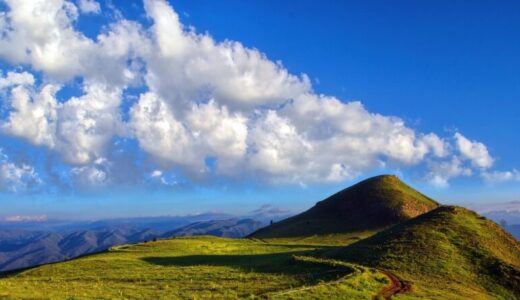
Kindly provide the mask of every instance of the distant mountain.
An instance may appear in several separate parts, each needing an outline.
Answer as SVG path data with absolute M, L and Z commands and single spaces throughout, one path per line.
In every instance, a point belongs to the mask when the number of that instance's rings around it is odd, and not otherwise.
M 81 230 L 69 233 L 47 232 L 34 232 L 23 230 L 10 230 L 8 229 L 0 230 L 0 271 L 24 268 L 47 263 L 66 260 L 86 254 L 101 251 L 109 248 L 113 246 L 128 243 L 133 243 L 148 240 L 158 237 L 160 232 L 148 229 L 144 230 L 131 228 L 115 229 Z
M 227 220 L 218 220 L 197 222 L 163 234 L 162 237 L 169 238 L 167 237 L 189 236 L 212 235 L 222 237 L 238 238 L 243 237 L 251 233 L 265 225 L 262 222 L 251 219 L 229 219 Z
M 397 176 L 389 175 L 382 175 L 365 180 L 353 186 L 343 190 L 318 203 L 308 211 L 261 229 L 253 233 L 250 237 L 261 238 L 307 236 L 318 234 L 343 233 L 348 232 L 379 230 L 407 220 L 429 211 L 439 206 L 438 203 L 413 189 L 401 181 Z
M 52 233 L 43 232 L 27 235 L 23 235 L 19 238 L 13 236 L 12 239 L 2 239 L 2 245 L 9 245 L 9 250 L 2 246 L 2 252 L 0 252 L 0 271 L 22 268 L 41 264 L 51 262 L 61 261 L 67 259 L 68 257 L 62 253 L 58 243 L 63 239 L 63 236 L 57 233 Z
M 125 218 L 106 219 L 96 220 L 85 220 L 75 221 L 67 220 L 47 219 L 39 221 L 29 220 L 12 221 L 4 220 L 0 220 L 0 230 L 7 229 L 38 231 L 67 232 L 82 230 L 95 230 L 111 228 L 147 228 L 159 231 L 165 231 L 187 225 L 194 222 L 212 220 L 219 220 L 233 218 L 232 215 L 220 213 L 205 213 L 196 215 L 174 216 L 141 217 Z
M 520 243 L 497 224 L 465 208 L 452 206 L 442 206 L 418 217 L 380 232 L 373 236 L 343 248 L 330 251 L 328 256 L 394 272 L 414 286 L 421 286 L 426 292 L 430 288 L 457 291 L 457 295 L 466 295 L 466 297 L 477 298 L 474 293 L 483 293 L 489 298 L 512 299 L 520 299 Z M 433 298 L 450 298 L 455 296 L 446 294 L 442 296 L 429 295 Z
M 482 214 L 498 223 L 503 222 L 505 222 L 509 224 L 520 224 L 520 211 L 516 211 L 516 210 L 512 211 L 500 210 L 497 210 L 493 211 L 489 211 Z
M 505 228 L 508 232 L 512 234 L 517 240 L 520 240 L 520 224 L 516 224 L 512 225 L 507 225 Z
M 496 211 L 491 211 L 483 213 L 484 216 L 491 219 L 502 226 L 502 227 L 520 241 L 520 211 L 512 211 L 498 210 Z
M 162 237 L 201 235 L 212 235 L 224 237 L 243 237 L 266 224 L 252 219 L 234 219 L 203 221 L 186 224 L 186 220 L 215 217 L 208 214 L 195 216 L 174 218 L 170 217 L 129 219 L 105 220 L 87 224 L 86 229 L 51 231 L 34 231 L 19 229 L 0 229 L 0 271 L 10 270 L 34 266 L 42 264 L 66 260 L 87 254 L 101 251 L 117 245 L 147 241 Z M 169 231 L 146 228 L 141 228 L 142 225 L 152 225 L 157 228 L 168 229 Z M 167 227 L 168 221 L 174 221 Z

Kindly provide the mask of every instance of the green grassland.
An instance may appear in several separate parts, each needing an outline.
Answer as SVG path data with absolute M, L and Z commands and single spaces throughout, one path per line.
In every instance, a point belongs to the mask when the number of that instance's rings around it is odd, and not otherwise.
M 444 206 L 348 246 L 329 250 L 326 256 L 392 271 L 401 278 L 412 283 L 414 291 L 402 297 L 418 296 L 429 299 L 518 299 L 520 295 L 520 243 L 495 223 L 465 208 L 453 206 Z
M 179 298 L 189 299 L 272 298 L 284 299 L 327 298 L 371 299 L 384 286 L 389 283 L 385 275 L 373 269 L 333 260 L 313 258 L 314 254 L 337 246 L 314 244 L 304 244 L 302 240 L 269 241 L 242 239 L 228 239 L 212 237 L 199 237 L 195 238 L 177 238 L 133 245 L 128 245 L 116 247 L 106 252 L 87 256 L 66 262 L 47 265 L 8 275 L 0 280 L 0 298 L 17 298 L 84 299 L 90 298 L 103 299 L 121 298 L 134 299 L 171 299 Z
M 265 239 L 230 239 L 211 237 L 177 238 L 115 247 L 108 251 L 60 263 L 52 264 L 4 275 L 0 280 L 0 299 L 217 299 L 233 299 L 238 298 L 265 299 L 377 299 L 381 290 L 390 284 L 390 280 L 382 271 L 389 271 L 413 285 L 410 291 L 392 297 L 398 299 L 515 299 L 518 295 L 519 271 L 518 242 L 502 231 L 496 224 L 462 208 L 442 207 L 429 213 L 379 233 L 368 232 L 363 236 L 348 234 L 313 235 L 308 237 Z

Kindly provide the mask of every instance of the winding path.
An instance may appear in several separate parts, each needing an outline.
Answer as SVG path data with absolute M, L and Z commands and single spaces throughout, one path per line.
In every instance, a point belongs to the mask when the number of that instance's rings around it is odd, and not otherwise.
M 390 284 L 382 288 L 377 295 L 372 298 L 375 299 L 380 299 L 382 298 L 386 300 L 391 299 L 391 297 L 399 293 L 403 293 L 409 291 L 411 288 L 411 284 L 400 279 L 394 274 L 388 271 L 379 270 L 384 274 L 391 280 Z

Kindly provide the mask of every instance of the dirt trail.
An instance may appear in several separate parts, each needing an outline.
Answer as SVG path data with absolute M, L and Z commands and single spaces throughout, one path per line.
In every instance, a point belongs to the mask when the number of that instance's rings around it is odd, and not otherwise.
M 410 283 L 400 280 L 397 276 L 390 272 L 381 270 L 381 272 L 387 276 L 390 279 L 391 283 L 387 286 L 383 287 L 377 295 L 372 298 L 375 299 L 380 299 L 382 298 L 386 300 L 391 299 L 392 296 L 397 294 L 399 293 L 403 293 L 408 291 L 412 288 L 411 287 Z

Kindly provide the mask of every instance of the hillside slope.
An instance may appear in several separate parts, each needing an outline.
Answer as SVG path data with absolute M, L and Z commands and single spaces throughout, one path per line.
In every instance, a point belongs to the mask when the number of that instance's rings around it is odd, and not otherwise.
M 336 299 L 367 299 L 376 295 L 389 281 L 383 273 L 364 267 L 327 259 L 318 259 L 310 256 L 317 250 L 324 250 L 326 246 L 273 244 L 245 239 L 227 239 L 226 238 L 207 237 L 184 237 L 132 245 L 119 246 L 108 251 L 60 263 L 46 265 L 0 277 L 0 299 L 195 299 L 231 299 L 244 298 L 305 299 L 311 297 L 319 299 L 327 298 Z
M 465 208 L 452 206 L 442 206 L 430 212 L 381 232 L 371 237 L 343 248 L 332 250 L 326 256 L 392 271 L 404 279 L 411 282 L 416 295 L 428 298 L 463 298 L 520 299 L 520 243 L 497 224 Z
M 370 178 L 337 193 L 318 203 L 313 207 L 305 212 L 254 232 L 250 237 L 259 238 L 272 238 L 291 237 L 353 232 L 375 231 L 407 220 L 438 207 L 438 203 L 415 190 L 404 183 L 396 176 L 390 175 L 382 175 Z

